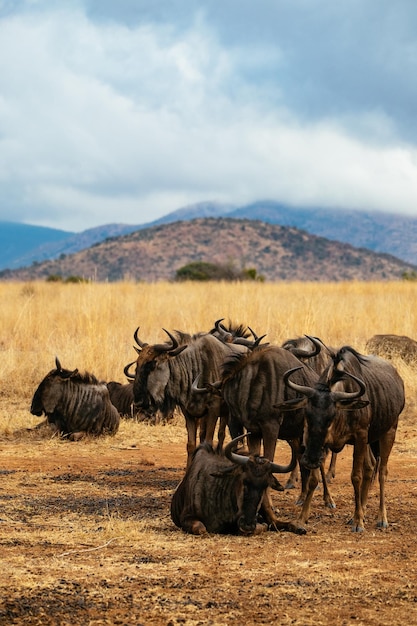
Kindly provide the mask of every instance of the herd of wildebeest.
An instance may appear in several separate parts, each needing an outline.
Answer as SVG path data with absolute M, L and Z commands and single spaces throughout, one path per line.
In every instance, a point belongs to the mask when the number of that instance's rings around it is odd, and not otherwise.
M 184 414 L 187 436 L 187 462 L 182 479 L 171 499 L 171 518 L 178 527 L 191 534 L 222 533 L 257 534 L 265 530 L 284 530 L 305 534 L 313 494 L 321 477 L 325 505 L 331 508 L 335 506 L 328 487 L 329 473 L 334 471 L 337 454 L 348 444 L 353 446 L 352 482 L 354 493 L 354 510 L 350 523 L 353 532 L 363 532 L 368 492 L 374 477 L 379 479 L 379 508 L 376 524 L 379 529 L 388 527 L 385 497 L 385 484 L 388 460 L 394 443 L 399 417 L 405 405 L 404 383 L 390 359 L 390 354 L 417 360 L 417 341 L 397 335 L 376 335 L 367 342 L 364 355 L 348 345 L 336 348 L 325 345 L 319 338 L 307 335 L 276 345 L 266 342 L 249 327 L 217 320 L 211 330 L 194 334 L 164 330 L 168 338 L 163 343 L 149 344 L 139 338 L 139 327 L 134 334 L 136 359 L 123 368 L 128 383 L 99 381 L 93 374 L 64 369 L 59 360 L 38 386 L 32 399 L 31 414 L 47 417 L 43 423 L 74 442 L 84 436 L 112 435 L 117 432 L 122 417 L 144 416 L 149 419 L 169 420 L 176 408 Z M 286 487 L 291 488 L 300 476 L 299 515 L 291 521 L 279 520 L 272 504 L 271 490 L 284 490 L 275 474 L 290 474 Z M 275 459 L 277 439 L 288 442 L 288 458 L 280 463 Z M 330 469 L 325 473 L 324 463 L 330 451 L 332 455 Z M 227 429 L 232 440 L 224 446 Z

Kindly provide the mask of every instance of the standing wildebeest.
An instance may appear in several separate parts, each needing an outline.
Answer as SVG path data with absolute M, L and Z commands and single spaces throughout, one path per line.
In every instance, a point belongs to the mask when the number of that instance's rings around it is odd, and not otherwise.
M 319 467 L 328 449 L 338 452 L 347 444 L 353 444 L 352 482 L 355 495 L 355 509 L 352 521 L 352 531 L 363 532 L 368 493 L 376 461 L 379 472 L 380 497 L 377 527 L 385 529 L 388 525 L 385 502 L 385 484 L 388 460 L 395 438 L 399 416 L 403 409 L 405 401 L 403 381 L 392 364 L 376 356 L 363 356 L 348 345 L 339 349 L 315 385 L 303 385 L 290 380 L 298 368 L 289 370 L 284 377 L 288 387 L 302 395 L 301 399 L 286 402 L 281 405 L 282 410 L 305 407 L 306 420 L 305 441 L 306 447 L 301 462 L 306 468 L 313 469 Z M 309 482 L 309 490 L 301 522 L 307 523 L 312 494 L 316 485 L 312 476 Z
M 86 434 L 95 436 L 115 434 L 119 428 L 120 416 L 116 408 L 112 405 L 106 384 L 98 381 L 94 375 L 88 373 L 80 374 L 77 369 L 71 371 L 62 368 L 58 358 L 55 359 L 56 369 L 51 370 L 40 383 L 33 397 L 30 410 L 32 414 L 39 416 L 46 414 L 48 423 L 53 425 L 58 432 L 72 440 L 78 440 Z
M 319 376 L 329 364 L 336 349 L 326 346 L 319 338 L 306 335 L 286 340 L 281 346 L 288 350 L 313 369 Z M 327 491 L 327 483 L 334 479 L 336 474 L 336 465 L 337 453 L 331 453 L 331 459 L 328 471 L 323 481 L 324 491 L 324 498 L 327 506 L 331 508 L 335 507 L 334 503 L 330 495 Z M 298 467 L 296 467 L 287 481 L 285 488 L 290 489 L 295 487 L 295 483 L 298 479 Z M 306 491 L 307 485 L 303 484 L 302 491 L 298 503 L 302 503 L 306 496 Z M 321 472 L 323 477 L 324 466 L 321 466 Z
M 135 407 L 140 410 L 155 412 L 159 409 L 165 416 L 178 405 L 185 417 L 187 433 L 187 465 L 191 460 L 191 456 L 197 444 L 197 431 L 201 422 L 200 441 L 213 442 L 215 429 L 218 419 L 223 417 L 223 423 L 227 416 L 227 409 L 219 396 L 212 394 L 205 397 L 195 395 L 192 390 L 193 381 L 199 374 L 203 384 L 220 377 L 220 367 L 227 356 L 249 350 L 244 346 L 226 343 L 209 333 L 199 333 L 195 335 L 177 334 L 178 338 L 166 330 L 170 341 L 166 343 L 150 345 L 140 340 L 137 329 L 134 334 L 138 355 L 134 383 L 134 399 Z M 224 435 L 224 427 L 219 434 L 219 445 L 223 445 Z
M 287 473 L 297 463 L 294 449 L 290 465 L 280 466 L 259 455 L 244 456 L 237 454 L 233 451 L 238 441 L 247 435 L 241 435 L 226 446 L 223 453 L 218 450 L 217 454 L 209 443 L 203 443 L 194 451 L 191 463 L 173 495 L 171 503 L 171 517 L 176 526 L 191 534 L 200 535 L 207 533 L 238 533 L 246 535 L 257 534 L 267 529 L 266 524 L 258 524 L 258 514 L 265 490 L 273 481 L 273 473 Z M 291 523 L 279 522 L 275 526 L 282 530 L 293 530 Z
M 368 354 L 374 354 L 388 359 L 395 358 L 401 358 L 405 363 L 417 365 L 417 341 L 407 336 L 391 334 L 377 334 L 372 337 L 366 342 L 365 351 Z
M 277 439 L 289 440 L 299 456 L 304 426 L 304 410 L 295 410 L 290 414 L 284 414 L 274 406 L 296 395 L 284 385 L 283 377 L 288 368 L 301 367 L 297 374 L 299 384 L 312 385 L 319 379 L 317 373 L 311 368 L 304 364 L 290 352 L 279 346 L 269 345 L 260 345 L 242 354 L 226 359 L 223 365 L 221 378 L 208 387 L 218 389 L 229 410 L 230 418 L 241 425 L 249 432 L 248 441 L 250 454 L 259 454 L 263 442 L 263 455 L 271 461 L 274 461 Z M 274 524 L 277 520 L 273 511 L 268 490 L 263 503 L 264 514 L 269 524 Z M 203 384 L 198 389 L 204 394 Z

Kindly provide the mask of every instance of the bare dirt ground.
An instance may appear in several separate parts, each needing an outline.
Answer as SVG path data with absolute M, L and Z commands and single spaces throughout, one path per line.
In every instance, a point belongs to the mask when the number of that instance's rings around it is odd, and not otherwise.
M 306 536 L 269 532 L 256 537 L 224 536 L 193 537 L 174 527 L 169 514 L 171 494 L 181 478 L 185 462 L 185 430 L 179 426 L 154 427 L 142 425 L 124 425 L 115 438 L 99 441 L 66 442 L 48 438 L 43 432 L 15 433 L 0 440 L 0 541 L 1 545 L 0 598 L 0 624 L 55 625 L 195 625 L 288 624 L 388 625 L 417 623 L 417 563 L 415 530 L 417 519 L 417 429 L 410 417 L 400 427 L 390 463 L 387 498 L 390 527 L 385 531 L 375 530 L 378 496 L 377 484 L 371 489 L 366 530 L 361 534 L 352 533 L 346 523 L 353 510 L 353 491 L 350 483 L 351 447 L 339 454 L 336 480 L 330 485 L 337 507 L 333 512 L 323 507 L 320 490 L 316 493 Z M 296 492 L 274 493 L 274 502 L 283 519 L 292 519 L 297 513 Z

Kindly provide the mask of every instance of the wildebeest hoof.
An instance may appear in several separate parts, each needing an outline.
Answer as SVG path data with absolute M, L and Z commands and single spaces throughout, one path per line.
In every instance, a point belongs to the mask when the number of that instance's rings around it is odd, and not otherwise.
M 270 487 L 274 490 L 279 491 L 284 491 L 284 487 L 282 485 L 276 478 L 273 474 L 272 476 L 273 482 Z
M 288 480 L 285 486 L 285 489 L 288 490 L 295 489 L 295 483 L 294 485 L 293 481 Z
M 81 431 L 77 432 L 75 432 L 70 435 L 69 438 L 70 441 L 74 441 L 75 442 L 80 440 L 85 437 L 85 432 Z

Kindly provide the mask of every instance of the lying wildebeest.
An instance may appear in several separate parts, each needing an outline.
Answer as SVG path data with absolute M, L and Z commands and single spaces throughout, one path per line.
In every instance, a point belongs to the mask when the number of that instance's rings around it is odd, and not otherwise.
M 193 380 L 200 375 L 204 384 L 220 376 L 220 367 L 226 357 L 249 350 L 247 347 L 233 343 L 225 343 L 209 333 L 201 333 L 190 335 L 176 331 L 176 336 L 165 330 L 171 341 L 161 344 L 148 345 L 140 340 L 137 329 L 134 334 L 138 355 L 134 377 L 134 403 L 137 410 L 156 412 L 160 410 L 165 416 L 176 407 L 180 408 L 185 417 L 187 433 L 187 465 L 191 460 L 191 456 L 197 444 L 197 431 L 200 426 L 200 441 L 213 442 L 215 430 L 219 418 L 225 423 L 228 414 L 227 409 L 219 396 L 212 395 L 204 397 L 194 395 L 192 389 Z M 224 440 L 224 428 L 223 425 L 218 434 L 220 448 Z M 125 372 L 130 376 L 129 371 Z
M 290 471 L 296 462 L 296 457 L 293 449 L 290 465 L 280 466 L 259 455 L 244 456 L 237 454 L 233 451 L 241 438 L 247 435 L 242 435 L 229 443 L 224 450 L 224 455 L 221 451 L 215 452 L 210 444 L 204 442 L 194 451 L 191 463 L 173 495 L 171 503 L 171 517 L 176 526 L 191 534 L 200 535 L 207 533 L 238 533 L 246 535 L 257 534 L 267 529 L 267 525 L 258 523 L 258 515 L 265 490 L 273 480 L 273 473 L 285 473 Z M 277 520 L 274 529 L 299 532 L 299 528 L 294 528 L 290 522 L 281 522 Z
M 116 381 L 110 381 L 106 383 L 109 392 L 111 401 L 118 411 L 121 416 L 129 417 L 133 418 L 135 413 L 133 403 L 134 398 L 133 395 L 133 382 L 129 382 L 124 384 Z
M 60 433 L 72 440 L 78 440 L 86 434 L 94 436 L 105 435 L 114 435 L 118 430 L 121 416 L 111 402 L 109 392 L 104 382 L 99 382 L 95 376 L 89 373 L 80 374 L 77 369 L 71 371 L 62 368 L 58 358 L 55 359 L 56 369 L 51 370 L 42 381 L 35 392 L 32 400 L 30 412 L 34 415 L 40 416 L 45 413 L 48 422 Z
M 147 413 L 135 410 L 133 391 L 133 381 L 124 384 L 116 381 L 110 381 L 106 383 L 109 391 L 111 401 L 118 411 L 121 417 L 138 421 L 145 421 L 154 424 L 159 424 L 163 422 L 170 422 L 173 418 L 173 410 L 168 416 L 164 417 L 159 411 L 155 413 Z M 128 367 L 133 364 L 129 364 Z
M 315 385 L 304 385 L 291 380 L 299 368 L 294 368 L 285 373 L 284 380 L 286 385 L 303 397 L 292 400 L 287 400 L 279 406 L 283 410 L 305 409 L 306 422 L 305 437 L 305 450 L 300 463 L 309 469 L 317 468 L 322 462 L 328 449 L 339 453 L 347 443 L 353 445 L 352 481 L 355 497 L 355 509 L 352 521 L 352 531 L 363 532 L 368 493 L 375 467 L 375 459 L 379 468 L 379 509 L 376 526 L 385 529 L 388 525 L 385 501 L 385 484 L 388 460 L 395 438 L 399 416 L 404 408 L 405 398 L 403 381 L 392 364 L 376 356 L 364 356 L 349 346 L 344 346 L 337 351 L 328 367 Z M 302 522 L 307 523 L 313 491 L 317 484 L 310 478 L 309 491 L 304 508 Z
M 395 358 L 400 358 L 406 363 L 412 365 L 417 365 L 417 341 L 407 336 L 391 334 L 377 334 L 372 337 L 366 342 L 365 349 L 366 354 L 374 354 L 388 359 Z

